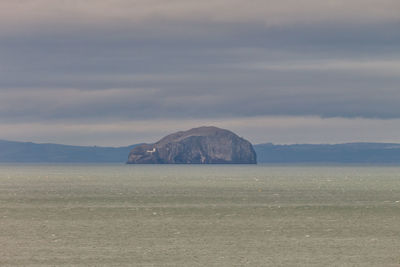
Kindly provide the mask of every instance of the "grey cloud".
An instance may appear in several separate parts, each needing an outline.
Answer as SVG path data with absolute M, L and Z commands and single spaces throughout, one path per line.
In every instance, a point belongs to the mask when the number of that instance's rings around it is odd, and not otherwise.
M 94 120 L 128 118 L 161 118 L 250 116 L 269 115 L 301 115 L 390 118 L 400 116 L 397 106 L 400 96 L 398 91 L 399 77 L 399 58 L 389 58 L 393 53 L 379 51 L 379 44 L 373 54 L 346 47 L 346 42 L 332 49 L 314 41 L 312 49 L 305 43 L 284 47 L 269 43 L 264 47 L 258 43 L 253 46 L 246 42 L 231 43 L 229 39 L 221 43 L 208 40 L 199 45 L 192 42 L 180 42 L 160 44 L 151 40 L 141 43 L 129 38 L 111 44 L 100 42 L 101 38 L 97 39 L 66 44 L 49 41 L 44 44 L 35 38 L 16 45 L 3 45 L 0 53 L 3 59 L 0 64 L 1 120 L 70 120 L 81 119 Z M 284 33 L 280 39 L 289 38 Z
M 304 0 L 300 2 L 296 0 L 285 0 L 281 1 L 267 0 L 255 0 L 251 1 L 229 0 L 200 1 L 194 0 L 116 0 L 112 1 L 102 0 L 55 0 L 26 0 L 22 1 L 4 0 L 0 4 L 0 21 L 4 28 L 15 26 L 30 28 L 38 25 L 42 27 L 47 23 L 53 24 L 58 23 L 62 25 L 91 25 L 95 24 L 104 26 L 127 23 L 134 24 L 148 23 L 150 21 L 157 21 L 161 24 L 167 21 L 189 22 L 194 21 L 210 21 L 214 23 L 251 22 L 262 24 L 267 26 L 305 23 L 309 25 L 315 23 L 338 21 L 361 23 L 375 23 L 385 21 L 399 21 L 400 17 L 399 13 L 400 5 L 397 0 L 360 0 L 334 1 Z
M 114 1 L 115 5 L 110 8 L 109 1 L 1 1 L 0 6 L 0 124 L 35 122 L 39 125 L 49 123 L 60 124 L 129 122 L 133 120 L 193 120 L 203 122 L 218 120 L 249 119 L 260 116 L 294 116 L 387 118 L 399 118 L 400 85 L 400 15 L 398 1 L 328 1 L 307 0 L 299 7 L 299 1 L 201 1 Z M 109 132 L 101 128 L 105 137 Z M 10 12 L 5 14 L 6 7 Z
M 202 125 L 213 125 L 224 128 L 230 129 L 256 144 L 266 142 L 281 143 L 338 143 L 359 141 L 370 142 L 400 142 L 398 134 L 400 127 L 400 121 L 396 119 L 382 120 L 377 119 L 347 118 L 329 118 L 309 117 L 268 116 L 251 118 L 241 117 L 236 117 L 228 119 L 210 119 L 142 120 L 118 121 L 106 123 L 101 122 L 81 123 L 72 122 L 68 123 L 18 123 L 0 124 L 0 138 L 12 138 L 16 140 L 24 141 L 47 142 L 83 145 L 122 146 L 144 142 L 154 142 L 169 133 Z
M 21 88 L 0 91 L 0 115 L 2 121 L 19 120 L 40 121 L 53 120 L 105 120 L 157 118 L 210 118 L 240 116 L 281 115 L 314 115 L 326 117 L 342 116 L 347 117 L 370 117 L 393 118 L 399 117 L 398 103 L 400 99 L 398 88 L 400 77 L 396 75 L 390 77 L 380 74 L 373 76 L 369 73 L 350 72 L 346 69 L 338 72 L 331 71 L 299 70 L 287 70 L 251 71 L 241 70 L 221 71 L 214 73 L 210 70 L 200 73 L 184 74 L 182 78 L 174 76 L 135 77 L 126 77 L 126 79 L 132 78 L 132 84 L 143 84 L 143 87 L 113 88 L 97 90 L 92 89 L 49 88 L 45 89 L 31 88 Z

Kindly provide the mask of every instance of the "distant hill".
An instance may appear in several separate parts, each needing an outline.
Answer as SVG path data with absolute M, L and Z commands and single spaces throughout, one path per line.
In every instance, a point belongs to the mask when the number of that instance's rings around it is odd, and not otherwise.
M 332 145 L 322 144 L 303 144 L 285 145 L 263 144 L 255 145 L 254 147 L 258 158 L 258 162 L 269 163 L 383 163 L 391 164 L 400 163 L 400 144 L 388 143 L 346 143 L 344 144 L 336 144 Z
M 0 140 L 0 162 L 78 162 L 86 163 L 95 162 L 126 162 L 129 153 L 135 146 L 135 145 L 124 147 L 108 147 L 86 146 L 76 146 L 53 144 L 39 144 L 28 142 L 17 142 Z
M 327 145 L 328 144 L 305 144 L 283 145 L 275 145 L 270 144 L 259 144 L 253 146 L 257 154 L 257 161 L 260 163 L 359 163 L 366 164 L 370 163 L 383 164 L 400 164 L 400 144 L 390 143 L 354 143 Z M 76 146 L 53 144 L 40 144 L 28 142 L 22 142 L 4 141 L 0 140 L 0 162 L 45 162 L 54 163 L 59 162 L 74 163 L 94 163 L 117 162 L 124 163 L 128 160 L 128 156 L 131 151 L 136 145 L 121 147 Z

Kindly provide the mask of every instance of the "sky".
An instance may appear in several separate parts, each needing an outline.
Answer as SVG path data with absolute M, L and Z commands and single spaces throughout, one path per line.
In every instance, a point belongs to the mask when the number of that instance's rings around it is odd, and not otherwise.
M 232 130 L 255 144 L 272 142 L 277 144 L 365 142 L 400 142 L 400 0 L 251 0 L 52 0 L 1 0 L 0 5 L 0 139 L 82 145 L 121 146 L 145 142 L 154 142 L 169 133 L 204 125 L 212 125 Z

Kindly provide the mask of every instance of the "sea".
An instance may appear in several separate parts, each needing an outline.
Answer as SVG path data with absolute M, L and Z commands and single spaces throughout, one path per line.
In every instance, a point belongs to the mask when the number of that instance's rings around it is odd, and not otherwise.
M 0 164 L 0 266 L 400 266 L 400 166 L 347 166 L 241 165 L 140 165 L 106 164 Z

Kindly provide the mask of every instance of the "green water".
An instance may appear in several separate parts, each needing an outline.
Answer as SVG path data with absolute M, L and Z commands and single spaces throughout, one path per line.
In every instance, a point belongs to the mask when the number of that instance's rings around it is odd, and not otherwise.
M 0 266 L 357 266 L 400 266 L 400 167 L 352 167 L 238 166 L 187 166 L 91 165 L 0 165 Z

